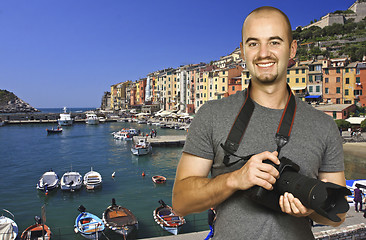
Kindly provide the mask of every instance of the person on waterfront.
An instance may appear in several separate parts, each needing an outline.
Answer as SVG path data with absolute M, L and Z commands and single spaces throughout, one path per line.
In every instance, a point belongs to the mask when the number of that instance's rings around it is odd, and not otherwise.
M 354 197 L 355 207 L 355 211 L 358 212 L 363 210 L 362 205 L 362 195 L 363 195 L 362 191 L 359 187 L 359 184 L 356 184 L 356 188 L 354 190 Z
M 279 157 L 274 136 L 290 94 L 287 88 L 287 67 L 289 59 L 295 57 L 298 43 L 292 39 L 291 25 L 286 15 L 280 10 L 270 7 L 261 7 L 250 13 L 244 21 L 242 32 L 241 54 L 251 75 L 250 88 L 223 99 L 207 102 L 200 108 L 190 126 L 181 158 L 178 164 L 172 197 L 173 207 L 180 216 L 204 211 L 212 207 L 216 210 L 215 232 L 214 239 L 314 239 L 311 228 L 310 219 L 318 223 L 335 226 L 341 225 L 345 218 L 345 213 L 339 214 L 341 222 L 332 222 L 306 207 L 290 193 L 286 193 L 280 197 L 278 203 L 282 212 L 273 211 L 246 197 L 244 191 L 257 185 L 271 191 L 279 175 L 278 169 L 262 161 L 267 160 L 280 164 L 279 158 L 285 156 L 300 166 L 300 172 L 306 176 L 346 186 L 345 182 L 342 141 L 337 126 L 331 117 L 296 98 L 296 112 L 289 142 L 282 149 Z M 236 155 L 241 156 L 252 155 L 244 165 L 227 167 L 224 162 L 225 152 L 222 147 L 245 100 L 246 91 L 248 91 L 255 107 Z

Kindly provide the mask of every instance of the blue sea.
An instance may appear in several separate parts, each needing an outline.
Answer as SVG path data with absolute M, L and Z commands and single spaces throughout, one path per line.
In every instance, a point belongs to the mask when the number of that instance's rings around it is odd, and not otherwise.
M 41 216 L 41 207 L 45 204 L 46 214 L 46 224 L 50 226 L 54 239 L 84 239 L 73 232 L 74 221 L 78 213 L 77 209 L 79 205 L 85 206 L 88 211 L 100 217 L 105 209 L 109 206 L 112 198 L 116 199 L 117 203 L 130 209 L 137 217 L 139 221 L 139 227 L 137 238 L 143 238 L 170 235 L 156 224 L 152 216 L 152 212 L 159 204 L 160 198 L 170 205 L 176 168 L 182 151 L 182 147 L 154 147 L 151 155 L 138 157 L 130 154 L 131 141 L 114 140 L 111 133 L 124 128 L 135 128 L 147 133 L 152 126 L 129 123 L 112 122 L 96 125 L 87 125 L 83 123 L 78 123 L 64 129 L 61 134 L 47 135 L 46 128 L 54 127 L 54 124 L 38 124 L 6 125 L 0 128 L 0 210 L 4 208 L 12 212 L 21 232 L 27 227 L 34 223 L 34 215 Z M 103 178 L 103 185 L 101 189 L 90 192 L 83 189 L 73 193 L 63 192 L 59 189 L 46 195 L 36 189 L 36 184 L 43 173 L 51 169 L 55 171 L 60 177 L 68 170 L 78 171 L 83 175 L 91 169 L 101 173 Z M 365 178 L 365 160 L 345 154 L 346 175 L 347 179 Z M 187 222 L 182 229 L 182 233 L 205 230 L 209 229 L 207 223 L 207 212 L 193 214 L 186 217 Z M 186 131 L 156 128 L 158 135 L 175 135 L 186 134 Z M 154 175 L 162 175 L 168 177 L 165 185 L 155 185 L 150 178 Z M 119 236 L 107 229 L 104 234 L 110 239 L 123 239 Z M 85 111 L 85 107 L 80 109 L 74 111 Z M 115 178 L 110 177 L 115 171 Z M 142 176 L 143 171 L 147 176 Z
M 41 216 L 41 206 L 46 205 L 46 223 L 52 230 L 54 239 L 84 239 L 72 231 L 75 219 L 79 213 L 77 209 L 79 205 L 85 206 L 88 211 L 100 217 L 105 209 L 110 205 L 112 197 L 116 199 L 117 203 L 131 210 L 137 217 L 139 221 L 139 229 L 137 237 L 142 238 L 170 235 L 154 222 L 152 212 L 159 204 L 160 199 L 171 205 L 172 188 L 177 164 L 181 155 L 182 147 L 153 147 L 152 155 L 136 157 L 130 153 L 131 141 L 115 140 L 111 133 L 124 128 L 134 128 L 139 129 L 143 132 L 149 132 L 152 126 L 132 123 L 124 123 L 115 122 L 96 125 L 89 125 L 81 123 L 68 127 L 63 127 L 62 134 L 47 135 L 46 129 L 54 126 L 50 124 L 39 124 L 7 125 L 0 128 L 0 197 L 0 210 L 4 208 L 12 212 L 21 232 L 34 222 L 34 215 Z M 42 192 L 36 189 L 36 184 L 43 173 L 51 169 L 55 171 L 60 177 L 67 171 L 73 170 L 79 172 L 83 175 L 91 169 L 100 172 L 103 178 L 103 184 L 101 189 L 90 192 L 83 189 L 72 193 L 59 190 L 50 192 L 47 196 Z M 209 229 L 207 223 L 207 213 L 189 215 L 186 219 L 188 221 L 182 229 L 182 233 Z M 156 128 L 158 135 L 174 135 L 187 134 L 181 130 Z M 168 178 L 166 184 L 156 185 L 151 180 L 152 175 L 162 175 Z M 104 232 L 109 239 L 122 239 L 120 235 L 109 230 Z M 115 178 L 110 177 L 115 171 Z M 141 176 L 144 171 L 145 177 Z
M 64 112 L 63 108 L 36 108 L 43 113 L 60 113 Z M 67 112 L 76 113 L 81 113 L 87 111 L 94 110 L 97 108 L 85 108 L 79 107 L 81 108 L 72 107 L 74 108 L 67 108 Z

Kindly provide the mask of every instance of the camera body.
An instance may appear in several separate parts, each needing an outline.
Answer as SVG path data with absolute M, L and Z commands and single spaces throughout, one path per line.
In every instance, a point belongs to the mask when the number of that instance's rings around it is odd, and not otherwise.
M 279 171 L 279 177 L 274 185 L 272 191 L 267 190 L 259 186 L 255 186 L 245 191 L 245 195 L 252 200 L 261 204 L 269 208 L 277 211 L 281 211 L 279 204 L 279 197 L 286 192 L 291 193 L 297 198 L 298 198 L 305 207 L 312 209 L 321 215 L 335 222 L 338 222 L 342 220 L 335 214 L 348 212 L 349 206 L 345 197 L 346 196 L 351 194 L 350 190 L 345 187 L 335 184 L 327 182 L 323 182 L 317 179 L 307 177 L 299 173 L 300 167 L 288 158 L 282 157 L 278 166 L 269 160 L 262 161 L 273 166 Z

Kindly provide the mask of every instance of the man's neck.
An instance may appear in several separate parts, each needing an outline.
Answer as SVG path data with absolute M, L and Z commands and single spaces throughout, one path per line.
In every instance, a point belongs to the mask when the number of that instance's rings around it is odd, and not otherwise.
M 273 109 L 281 109 L 285 108 L 289 95 L 286 82 L 277 83 L 275 84 L 269 85 L 257 84 L 259 83 L 253 81 L 252 83 L 250 95 L 253 101 L 264 107 L 270 108 Z

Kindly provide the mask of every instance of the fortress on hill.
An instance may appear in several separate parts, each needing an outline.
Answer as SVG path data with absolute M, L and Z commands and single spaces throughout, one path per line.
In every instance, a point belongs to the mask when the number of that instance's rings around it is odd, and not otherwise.
M 346 10 L 348 11 L 337 11 L 334 13 L 329 13 L 321 18 L 320 20 L 304 27 L 302 28 L 305 29 L 309 28 L 313 26 L 317 26 L 321 28 L 323 28 L 327 26 L 330 26 L 335 23 L 341 24 L 343 25 L 347 19 L 354 19 L 355 23 L 361 21 L 365 16 L 366 18 L 366 0 L 357 0 Z

